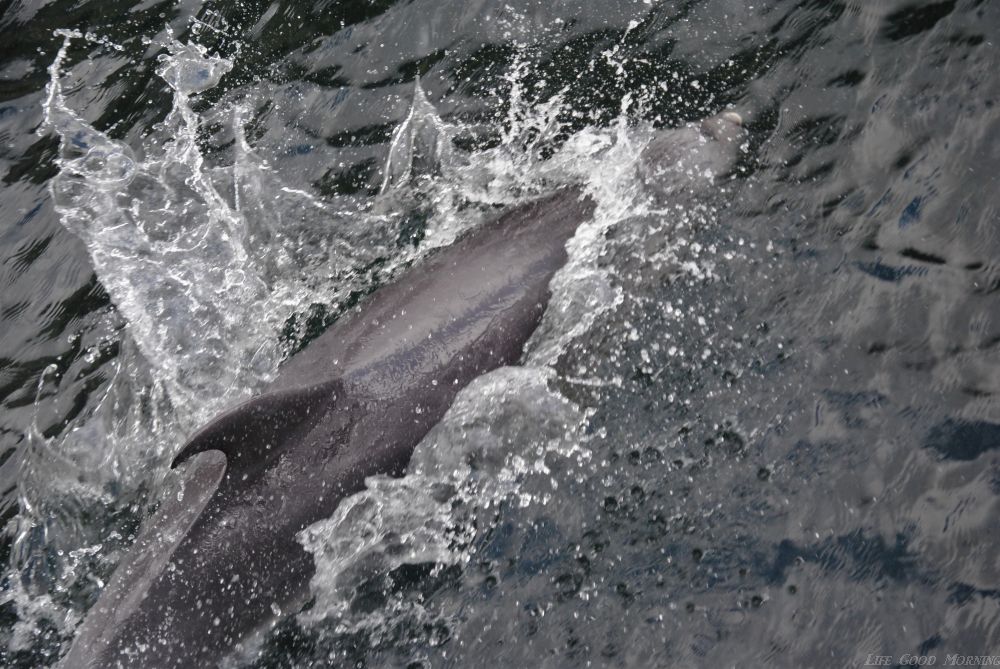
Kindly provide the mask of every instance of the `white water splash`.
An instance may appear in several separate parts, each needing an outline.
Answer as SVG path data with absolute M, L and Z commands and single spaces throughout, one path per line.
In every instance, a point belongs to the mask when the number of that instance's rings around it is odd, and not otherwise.
M 412 103 L 406 117 L 393 133 L 383 176 L 380 192 L 384 193 L 407 184 L 417 175 L 429 177 L 437 174 L 445 178 L 450 176 L 439 171 L 454 168 L 455 156 L 453 141 L 456 128 L 442 120 L 433 106 L 428 100 L 418 78 L 414 82 Z
M 62 93 L 61 70 L 67 48 L 76 34 L 63 32 L 64 43 L 51 67 L 45 123 L 60 135 L 60 172 L 50 186 L 62 223 L 84 240 L 102 282 L 128 321 L 131 333 L 145 359 L 154 366 L 157 381 L 163 384 L 183 424 L 195 424 L 208 418 L 218 407 L 258 388 L 281 359 L 272 334 L 289 310 L 275 300 L 260 250 L 250 245 L 254 225 L 267 223 L 250 219 L 225 196 L 205 166 L 197 141 L 200 122 L 190 105 L 190 95 L 214 86 L 233 65 L 226 59 L 208 56 L 202 48 L 171 41 L 156 70 L 174 91 L 174 107 L 144 148 L 147 157 L 140 163 L 130 147 L 93 128 L 68 107 Z
M 584 416 L 577 407 L 547 387 L 553 371 L 547 368 L 505 367 L 476 379 L 462 391 L 441 422 L 430 431 L 415 450 L 405 477 L 398 479 L 382 476 L 366 479 L 367 490 L 343 500 L 332 518 L 311 525 L 299 538 L 318 564 L 311 586 L 316 600 L 311 610 L 300 615 L 300 621 L 308 625 L 334 618 L 342 628 L 377 625 L 382 615 L 352 619 L 347 612 L 357 589 L 369 580 L 382 578 L 404 564 L 464 565 L 470 558 L 469 547 L 477 529 L 490 525 L 497 505 L 508 498 L 525 505 L 535 500 L 519 486 L 526 475 L 547 475 L 552 458 L 581 454 L 579 428 Z

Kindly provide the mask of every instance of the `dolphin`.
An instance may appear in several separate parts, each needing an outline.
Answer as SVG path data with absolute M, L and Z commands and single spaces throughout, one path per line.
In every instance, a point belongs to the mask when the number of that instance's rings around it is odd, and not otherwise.
M 310 524 L 331 516 L 342 499 L 364 489 L 366 477 L 378 474 L 402 477 L 417 443 L 444 415 L 460 390 L 475 378 L 498 367 L 517 363 L 549 300 L 549 281 L 567 260 L 566 244 L 581 223 L 593 217 L 596 203 L 578 187 L 568 187 L 509 210 L 408 269 L 394 282 L 379 289 L 288 361 L 264 393 L 222 414 L 192 436 L 174 460 L 180 481 L 152 515 L 85 618 L 60 666 L 67 669 L 126 668 L 166 669 L 213 666 L 280 616 L 298 610 L 308 599 L 314 561 L 295 537 Z M 716 166 L 732 165 L 740 118 L 723 114 L 686 130 Z M 673 158 L 670 131 L 650 143 L 643 157 L 654 163 Z

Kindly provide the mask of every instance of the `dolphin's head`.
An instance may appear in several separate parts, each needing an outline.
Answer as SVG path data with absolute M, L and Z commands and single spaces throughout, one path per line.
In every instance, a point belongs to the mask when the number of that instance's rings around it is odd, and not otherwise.
M 717 142 L 735 147 L 742 143 L 746 135 L 741 115 L 734 111 L 726 111 L 705 119 L 700 123 L 700 131 L 707 137 Z
M 647 190 L 660 205 L 683 194 L 696 194 L 712 187 L 719 180 L 732 174 L 739 154 L 745 145 L 746 133 L 741 116 L 733 111 L 725 111 L 705 119 L 679 128 L 660 131 L 652 138 L 643 150 L 639 160 L 639 174 Z

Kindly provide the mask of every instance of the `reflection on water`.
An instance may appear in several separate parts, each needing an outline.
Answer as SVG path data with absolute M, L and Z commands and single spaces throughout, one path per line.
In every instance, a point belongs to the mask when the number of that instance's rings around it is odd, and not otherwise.
M 0 65 L 0 282 L 0 479 L 10 564 L 0 613 L 6 666 L 48 665 L 120 555 L 163 477 L 163 461 L 192 425 L 263 383 L 279 361 L 406 264 L 503 206 L 565 181 L 583 182 L 601 199 L 601 219 L 579 243 L 521 378 L 486 380 L 424 446 L 428 453 L 501 450 L 504 461 L 463 475 L 470 509 L 437 516 L 433 484 L 385 482 L 357 505 L 356 523 L 334 518 L 312 538 L 319 555 L 341 540 L 365 559 L 327 564 L 312 611 L 288 619 L 264 642 L 255 665 L 465 666 L 476 663 L 535 666 L 841 666 L 862 664 L 868 654 L 1000 654 L 997 506 L 1000 476 L 996 295 L 998 134 L 997 7 L 987 2 L 552 2 L 213 3 L 92 1 L 13 3 L 0 20 L 8 55 Z M 750 139 L 734 179 L 708 199 L 646 203 L 631 161 L 654 127 L 677 125 L 731 105 L 745 113 Z M 386 158 L 409 112 L 417 75 L 428 102 L 400 161 Z M 418 550 L 400 560 L 402 516 L 420 508 Z

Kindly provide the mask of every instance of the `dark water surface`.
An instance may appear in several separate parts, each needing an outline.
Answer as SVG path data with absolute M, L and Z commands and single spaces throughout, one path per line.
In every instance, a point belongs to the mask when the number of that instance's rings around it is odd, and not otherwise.
M 538 172 L 572 137 L 613 135 L 616 124 L 674 126 L 732 106 L 744 114 L 750 137 L 735 180 L 711 203 L 629 217 L 603 233 L 596 261 L 619 297 L 580 331 L 556 326 L 559 357 L 547 385 L 586 414 L 580 442 L 588 457 L 555 457 L 545 477 L 521 472 L 517 489 L 475 522 L 459 560 L 407 558 L 382 575 L 355 575 L 337 609 L 318 584 L 312 617 L 286 619 L 266 640 L 251 666 L 547 666 L 861 666 L 869 654 L 893 656 L 1000 655 L 1000 113 L 1000 5 L 982 0 L 918 2 L 553 1 L 155 2 L 13 0 L 0 15 L 0 402 L 0 507 L 7 525 L 0 657 L 7 667 L 51 665 L 121 553 L 187 430 L 225 405 L 213 382 L 244 358 L 230 346 L 245 317 L 260 303 L 244 282 L 232 302 L 201 294 L 191 317 L 142 281 L 151 254 L 82 240 L 107 211 L 85 215 L 49 185 L 70 156 L 59 144 L 60 127 L 42 127 L 51 67 L 68 28 L 91 34 L 69 40 L 61 77 L 66 106 L 145 165 L 175 136 L 184 109 L 200 118 L 195 145 L 207 170 L 240 165 L 241 128 L 260 173 L 285 185 L 246 186 L 268 234 L 253 232 L 248 248 L 261 248 L 262 291 L 312 297 L 275 302 L 271 342 L 288 350 L 309 339 L 433 235 L 435 221 L 466 211 L 446 204 L 447 169 L 386 206 L 378 199 L 393 132 L 410 111 L 415 76 L 450 129 L 458 156 L 509 148 L 505 167 L 491 167 L 493 206 L 529 195 L 517 175 Z M 232 61 L 232 69 L 181 106 L 156 69 L 169 45 L 191 41 Z M 290 189 L 340 212 L 330 228 L 281 200 Z M 549 409 L 513 407 L 495 416 L 501 435 L 511 435 Z M 196 210 L 203 193 L 179 184 L 158 211 Z M 221 286 L 224 278 L 184 265 L 189 286 Z M 218 385 L 234 398 L 264 377 L 249 374 Z M 192 164 L 165 160 L 149 194 Z M 616 183 L 611 160 L 590 170 L 591 183 Z M 274 240 L 293 228 L 301 246 L 282 256 Z M 332 248 L 331 235 L 343 250 L 320 261 L 301 249 Z M 557 93 L 551 129 L 538 121 Z M 184 219 L 164 215 L 152 236 Z M 440 163 L 412 149 L 413 166 Z M 154 326 L 181 323 L 159 339 Z M 165 266 L 182 265 L 175 247 Z

